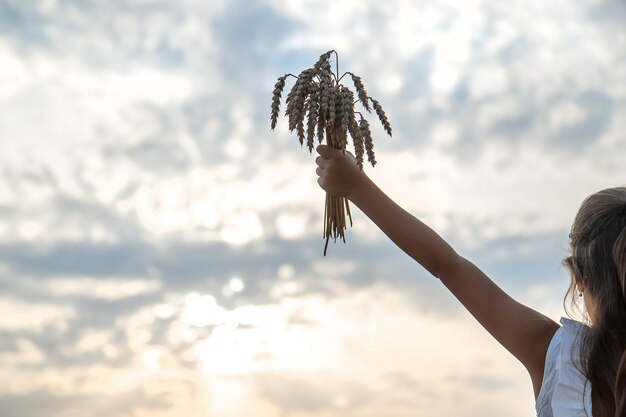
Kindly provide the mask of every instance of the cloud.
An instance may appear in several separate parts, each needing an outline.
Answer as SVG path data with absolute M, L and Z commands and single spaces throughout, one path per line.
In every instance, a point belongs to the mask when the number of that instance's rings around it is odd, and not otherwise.
M 567 228 L 585 195 L 623 180 L 626 173 L 619 149 L 625 146 L 624 92 L 621 18 L 626 10 L 620 2 L 532 2 L 519 6 L 474 2 L 301 2 L 293 1 L 165 2 L 153 0 L 122 3 L 41 1 L 27 5 L 13 1 L 0 4 L 0 278 L 0 363 L 8 387 L 0 406 L 14 415 L 78 415 L 87 403 L 95 414 L 184 415 L 259 416 L 306 413 L 318 416 L 351 415 L 524 415 L 533 412 L 527 375 L 468 317 L 441 284 L 399 250 L 355 207 L 346 243 L 330 244 L 328 257 L 322 258 L 323 193 L 315 183 L 313 156 L 302 150 L 281 119 L 275 132 L 269 132 L 269 98 L 276 77 L 311 66 L 321 53 L 334 47 L 340 54 L 340 69 L 361 74 L 370 94 L 380 100 L 395 127 L 392 140 L 375 124 L 378 166 L 366 172 L 394 199 L 432 226 L 515 297 L 557 319 L 567 275 L 558 264 L 567 251 Z
M 86 298 L 95 298 L 109 300 L 113 300 L 155 292 L 160 289 L 160 283 L 155 280 L 149 281 L 149 280 L 126 278 L 120 279 L 106 280 L 87 277 L 82 278 L 62 279 L 47 279 L 44 285 L 45 290 L 49 291 L 54 296 L 61 297 L 74 296 L 78 296 Z
M 326 412 L 330 411 L 345 412 L 349 410 L 353 413 L 356 409 L 367 406 L 373 394 L 367 387 L 354 381 L 340 383 L 316 380 L 308 378 L 290 377 L 286 375 L 267 375 L 261 374 L 256 377 L 256 382 L 260 388 L 261 395 L 272 403 L 277 405 L 281 413 L 288 414 L 303 412 Z
M 0 301 L 1 316 L 6 318 L 0 321 L 0 329 L 12 331 L 21 330 L 40 331 L 49 326 L 61 329 L 67 326 L 69 320 L 75 316 L 76 312 L 73 308 L 59 305 L 55 303 L 33 303 L 27 302 L 8 296 L 4 296 Z
M 124 413 L 130 410 L 135 413 L 158 413 L 170 404 L 166 397 L 157 398 L 141 389 L 119 395 L 73 395 L 59 396 L 43 390 L 25 395 L 6 395 L 0 396 L 0 405 L 4 411 L 15 417 L 60 416 L 77 417 L 83 414 L 85 407 L 89 407 L 92 416 L 103 416 L 120 413 Z M 36 407 L 29 407 L 28 404 L 36 404 Z
M 104 390 L 102 385 L 117 381 L 106 402 L 95 402 L 94 412 L 103 413 L 111 407 L 134 408 L 140 416 L 151 410 L 155 394 L 164 400 L 158 404 L 160 412 L 180 406 L 180 400 L 194 394 L 190 386 L 205 387 L 214 395 L 224 395 L 209 406 L 232 416 L 244 411 L 247 404 L 269 404 L 283 412 L 303 411 L 364 413 L 368 410 L 384 410 L 391 406 L 401 416 L 416 408 L 430 409 L 448 395 L 449 375 L 463 369 L 454 392 L 463 392 L 466 378 L 475 378 L 475 371 L 486 378 L 527 381 L 523 372 L 508 374 L 515 360 L 505 355 L 495 355 L 484 345 L 491 341 L 479 326 L 454 319 L 424 314 L 416 310 L 407 292 L 381 284 L 356 291 L 349 286 L 336 286 L 334 293 L 326 295 L 305 294 L 283 296 L 279 302 L 254 305 L 226 306 L 207 293 L 176 296 L 171 292 L 162 299 L 127 312 L 114 314 L 118 318 L 114 326 L 91 328 L 73 321 L 75 331 L 57 336 L 54 347 L 45 346 L 45 362 L 38 368 L 21 369 L 18 362 L 11 365 L 19 370 L 4 401 L 38 400 L 38 392 L 50 392 L 51 399 L 62 402 L 65 407 L 58 415 L 70 415 L 82 400 Z M 43 341 L 50 343 L 51 338 L 39 339 L 31 335 L 15 346 L 13 355 L 21 360 L 40 360 L 31 352 L 44 351 Z M 474 384 L 474 394 L 494 407 L 504 398 L 517 395 L 517 385 L 503 385 L 495 400 L 491 388 Z M 139 395 L 132 405 L 122 400 L 143 386 L 147 395 Z M 460 353 L 454 341 L 463 339 L 468 348 Z M 180 395 L 177 401 L 169 403 L 173 390 Z M 38 373 L 37 384 L 30 383 L 32 372 Z M 282 279 L 290 279 L 287 269 L 283 268 Z M 195 379 L 199 369 L 206 379 Z M 413 380 L 412 387 L 397 387 Z

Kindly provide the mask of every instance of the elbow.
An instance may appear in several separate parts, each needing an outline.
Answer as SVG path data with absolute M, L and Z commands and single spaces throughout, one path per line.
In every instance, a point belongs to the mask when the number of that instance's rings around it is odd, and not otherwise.
M 455 271 L 457 271 L 461 262 L 464 259 L 455 252 L 453 250 L 450 255 L 445 257 L 435 264 L 431 270 L 430 269 L 431 274 L 443 282 L 445 282 L 451 277 L 455 276 Z

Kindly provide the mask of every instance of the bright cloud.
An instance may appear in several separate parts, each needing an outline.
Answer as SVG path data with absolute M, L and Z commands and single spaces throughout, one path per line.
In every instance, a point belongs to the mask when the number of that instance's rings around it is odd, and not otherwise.
M 0 318 L 0 329 L 11 331 L 25 330 L 38 332 L 43 330 L 47 327 L 62 330 L 67 328 L 70 319 L 74 317 L 76 313 L 75 308 L 60 305 L 52 302 L 40 303 L 25 302 L 14 297 L 10 297 L 4 296 L 0 301 Z
M 87 402 L 95 415 L 283 416 L 456 415 L 478 416 L 527 415 L 533 413 L 530 383 L 519 365 L 451 302 L 449 296 L 399 252 L 356 207 L 347 245 L 337 244 L 322 258 L 323 191 L 316 185 L 314 157 L 301 148 L 281 117 L 275 132 L 269 131 L 269 100 L 274 79 L 286 72 L 297 73 L 330 48 L 340 52 L 340 69 L 361 74 L 370 94 L 381 101 L 395 130 L 390 140 L 372 117 L 379 165 L 366 171 L 390 196 L 476 258 L 519 299 L 558 320 L 566 276 L 559 268 L 571 219 L 583 198 L 596 190 L 625 182 L 626 170 L 620 150 L 626 146 L 623 4 L 609 1 L 499 3 L 475 1 L 265 1 L 179 2 L 150 1 L 69 3 L 46 0 L 32 3 L 4 2 L 0 9 L 0 330 L 0 375 L 7 385 L 0 409 L 59 417 L 79 416 Z

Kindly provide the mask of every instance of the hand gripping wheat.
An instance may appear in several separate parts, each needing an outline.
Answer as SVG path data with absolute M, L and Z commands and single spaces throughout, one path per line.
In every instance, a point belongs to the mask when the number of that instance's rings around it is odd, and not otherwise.
M 307 148 L 312 152 L 316 135 L 319 143 L 323 143 L 325 137 L 327 145 L 345 152 L 348 141 L 348 134 L 352 138 L 357 164 L 363 170 L 364 154 L 374 167 L 376 163 L 371 132 L 369 124 L 361 112 L 355 110 L 355 104 L 359 103 L 369 114 L 373 109 L 387 134 L 392 135 L 392 129 L 386 115 L 379 102 L 368 96 L 360 77 L 350 72 L 345 73 L 339 78 L 338 57 L 336 51 L 332 50 L 321 55 L 313 67 L 304 70 L 297 76 L 289 74 L 279 77 L 273 92 L 271 108 L 271 130 L 276 127 L 279 114 L 281 97 L 287 78 L 292 76 L 296 80 L 285 100 L 286 108 L 285 114 L 288 118 L 288 127 L 291 132 L 296 131 L 301 146 L 306 141 Z M 345 243 L 346 213 L 352 227 L 352 221 L 348 200 L 344 197 L 326 193 L 323 235 L 325 239 L 324 255 L 325 257 L 330 237 L 336 240 L 339 236 Z M 356 101 L 354 92 L 340 82 L 346 75 L 350 76 L 356 90 Z M 330 60 L 334 52 L 337 72 L 333 72 Z

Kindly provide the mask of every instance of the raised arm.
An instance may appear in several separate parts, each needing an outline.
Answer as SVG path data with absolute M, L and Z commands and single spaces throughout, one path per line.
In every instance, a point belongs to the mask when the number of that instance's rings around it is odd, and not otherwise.
M 387 196 L 356 166 L 353 156 L 321 144 L 317 149 L 320 156 L 316 159 L 319 185 L 329 193 L 346 196 L 357 206 L 402 250 L 440 280 L 494 338 L 518 359 L 529 371 L 537 397 L 542 381 L 546 351 L 552 336 L 559 326 L 552 320 L 514 300 L 485 275 L 482 271 L 469 261 L 457 254 L 449 244 L 428 226 L 403 209 Z

